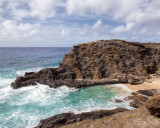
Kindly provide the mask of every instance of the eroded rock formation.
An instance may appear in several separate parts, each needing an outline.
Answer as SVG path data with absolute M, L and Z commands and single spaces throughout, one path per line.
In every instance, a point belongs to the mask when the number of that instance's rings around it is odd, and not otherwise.
M 156 89 L 151 89 L 149 90 L 139 90 L 135 92 L 132 92 L 132 95 L 125 98 L 125 100 L 133 100 L 130 102 L 130 106 L 133 107 L 138 108 L 146 104 L 146 102 L 152 98 L 153 96 L 157 95 L 160 91 Z
M 154 74 L 159 77 L 160 73 L 160 46 L 159 44 L 128 42 L 121 40 L 102 40 L 100 41 L 81 44 L 74 46 L 71 52 L 65 55 L 62 62 L 58 68 L 52 68 L 42 69 L 41 71 L 34 73 L 26 73 L 25 76 L 18 77 L 15 82 L 11 84 L 14 89 L 19 88 L 24 86 L 35 85 L 37 82 L 43 84 L 48 85 L 51 87 L 58 87 L 64 85 L 71 87 L 77 87 L 77 88 L 81 87 L 94 85 L 98 84 L 117 83 L 122 83 L 139 84 L 144 82 L 145 80 L 150 78 L 150 74 Z
M 150 114 L 160 118 L 160 94 L 155 96 L 154 97 L 147 101 L 146 106 L 146 107 L 150 113 Z
M 128 111 L 127 109 L 123 108 L 116 108 L 118 109 L 110 110 L 105 110 L 95 111 L 79 114 L 75 115 L 77 114 L 69 113 L 65 113 L 57 115 L 54 116 L 40 121 L 39 125 L 36 127 L 34 128 L 57 128 L 61 126 L 73 123 L 82 121 L 86 119 L 99 119 L 105 116 L 109 116 L 114 114 L 117 113 L 121 112 Z

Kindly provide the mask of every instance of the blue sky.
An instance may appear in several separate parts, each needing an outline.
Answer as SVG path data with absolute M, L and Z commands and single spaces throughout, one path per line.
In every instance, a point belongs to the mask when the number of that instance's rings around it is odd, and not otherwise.
M 106 40 L 115 38 L 120 39 L 131 41 L 148 42 L 160 42 L 160 0 L 84 0 L 86 1 L 80 0 L 0 0 L 0 47 L 64 47 L 68 46 L 77 45 L 75 44 L 104 39 Z

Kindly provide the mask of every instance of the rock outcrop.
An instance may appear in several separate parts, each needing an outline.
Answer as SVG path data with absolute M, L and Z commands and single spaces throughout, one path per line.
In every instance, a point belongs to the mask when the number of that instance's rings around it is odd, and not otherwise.
M 150 114 L 160 118 L 160 94 L 155 96 L 154 97 L 147 101 L 146 106 L 146 107 L 150 113 Z
M 99 119 L 105 116 L 109 116 L 120 112 L 128 111 L 127 109 L 123 108 L 116 108 L 118 109 L 110 110 L 105 110 L 95 111 L 79 114 L 75 115 L 77 114 L 69 113 L 65 113 L 53 116 L 53 117 L 48 118 L 41 121 L 40 122 L 38 126 L 34 128 L 57 128 L 61 126 L 73 123 L 82 121 L 86 119 Z
M 159 128 L 160 126 L 160 118 L 155 117 L 150 114 L 147 109 L 143 106 L 135 110 L 127 111 L 115 114 L 110 116 L 106 116 L 102 118 L 98 119 L 87 119 L 83 121 L 77 122 L 62 126 L 59 128 Z
M 127 100 L 133 100 L 130 102 L 130 106 L 133 107 L 138 108 L 146 104 L 146 102 L 152 98 L 153 96 L 157 95 L 160 91 L 156 89 L 153 89 L 149 90 L 139 90 L 135 92 L 132 92 L 132 96 L 129 96 L 124 99 Z
M 18 88 L 31 85 L 35 85 L 37 83 L 48 85 L 51 87 L 58 87 L 64 85 L 71 87 L 77 87 L 77 88 L 81 87 L 94 85 L 98 84 L 117 83 L 129 83 L 134 85 L 143 83 L 147 79 L 149 79 L 151 74 L 158 76 L 160 75 L 160 44 L 159 44 L 128 42 L 121 40 L 102 40 L 100 41 L 81 44 L 74 46 L 71 52 L 65 55 L 62 62 L 58 68 L 52 68 L 42 69 L 41 71 L 33 73 L 26 73 L 25 76 L 21 76 L 16 79 L 16 81 L 11 84 L 14 89 Z

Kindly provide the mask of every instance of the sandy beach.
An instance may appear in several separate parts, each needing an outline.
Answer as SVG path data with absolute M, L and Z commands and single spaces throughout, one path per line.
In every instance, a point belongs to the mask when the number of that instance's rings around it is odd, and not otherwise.
M 123 84 L 129 88 L 129 89 L 134 90 L 141 90 L 154 89 L 160 89 L 160 79 L 152 79 L 152 82 L 145 82 L 142 84 L 137 85 L 125 84 Z

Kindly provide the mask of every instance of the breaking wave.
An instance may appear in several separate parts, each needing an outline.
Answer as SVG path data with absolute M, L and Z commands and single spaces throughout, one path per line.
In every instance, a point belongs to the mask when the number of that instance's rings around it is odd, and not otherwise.
M 1 113 L 1 118 L 5 120 L 0 120 L 0 125 L 5 126 L 9 128 L 15 127 L 18 128 L 25 127 L 23 128 L 28 128 L 33 127 L 38 124 L 40 120 L 54 115 L 66 112 L 71 111 L 77 114 L 79 113 L 86 112 L 94 110 L 107 109 L 107 110 L 114 109 L 118 107 L 124 107 L 129 109 L 133 109 L 129 106 L 129 102 L 125 101 L 121 103 L 117 103 L 116 104 L 115 99 L 119 99 L 123 100 L 125 96 L 129 95 L 130 93 L 124 89 L 122 88 L 117 91 L 117 87 L 115 86 L 123 86 L 121 85 L 115 85 L 97 86 L 79 89 L 71 88 L 64 86 L 56 89 L 52 88 L 47 87 L 49 86 L 39 84 L 36 86 L 32 86 L 21 88 L 17 90 L 13 90 L 10 86 L 5 86 L 1 88 L 0 103 L 0 110 L 4 110 Z

